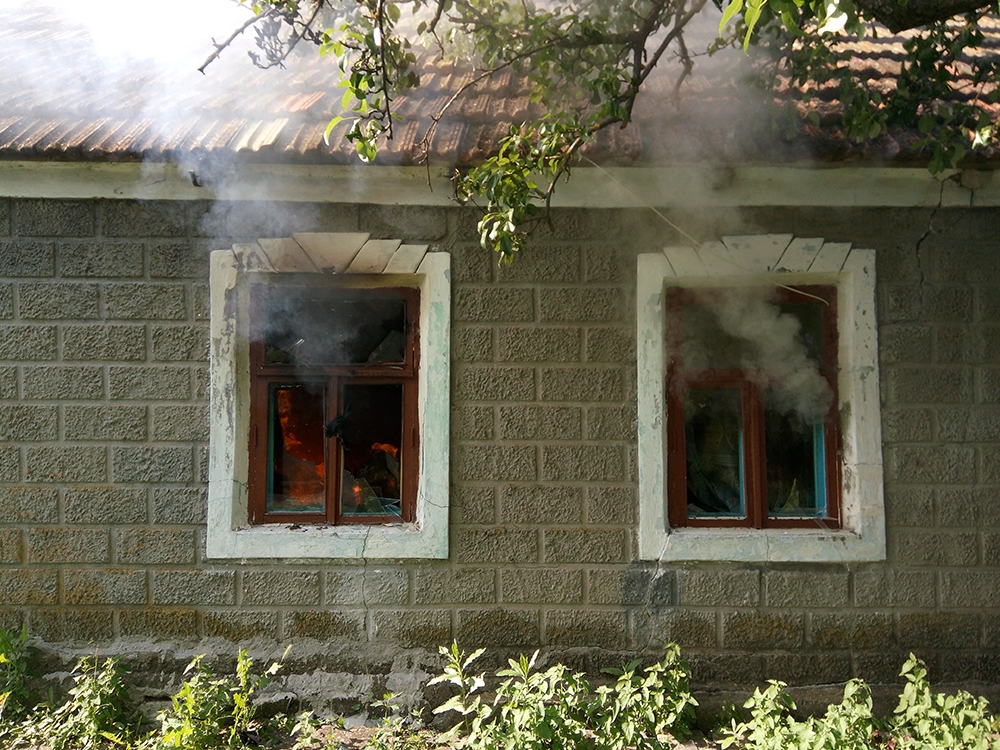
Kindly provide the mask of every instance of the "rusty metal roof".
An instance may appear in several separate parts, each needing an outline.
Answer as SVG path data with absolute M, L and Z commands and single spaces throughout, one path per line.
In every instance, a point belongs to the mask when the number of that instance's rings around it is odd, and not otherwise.
M 202 75 L 187 67 L 162 69 L 125 60 L 109 67 L 95 59 L 86 28 L 53 17 L 45 8 L 0 8 L 0 158 L 56 160 L 182 160 L 212 157 L 266 162 L 356 164 L 353 146 L 342 138 L 350 124 L 341 121 L 326 144 L 322 136 L 328 120 L 341 113 L 342 90 L 335 87 L 335 65 L 309 48 L 291 59 L 286 69 L 257 70 L 242 54 L 226 53 Z M 603 130 L 586 155 L 605 164 L 658 163 L 712 159 L 732 162 L 863 159 L 884 161 L 903 158 L 916 133 L 900 129 L 862 147 L 847 140 L 837 125 L 840 111 L 836 88 L 827 85 L 813 92 L 821 124 L 807 125 L 790 138 L 771 135 L 759 94 L 738 80 L 748 65 L 738 54 L 727 62 L 703 64 L 685 86 L 678 104 L 668 80 L 654 81 L 636 109 L 634 122 L 627 128 Z M 429 156 L 433 164 L 461 165 L 481 161 L 512 126 L 542 111 L 529 100 L 524 82 L 506 71 L 469 90 L 439 126 Z M 396 109 L 403 118 L 377 163 L 407 165 L 420 162 L 419 144 L 436 109 L 468 78 L 469 72 L 427 56 L 421 70 L 421 86 L 396 99 Z M 852 65 L 863 71 L 873 85 L 890 94 L 904 53 L 900 35 L 851 43 Z M 1000 48 L 1000 22 L 990 21 L 987 50 Z M 956 82 L 956 97 L 965 96 L 961 81 Z

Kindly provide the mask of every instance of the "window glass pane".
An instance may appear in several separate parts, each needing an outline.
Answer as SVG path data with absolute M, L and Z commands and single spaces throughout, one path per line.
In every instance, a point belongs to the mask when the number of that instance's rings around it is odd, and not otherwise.
M 268 413 L 268 489 L 265 508 L 268 513 L 323 513 L 325 508 L 325 402 L 323 386 L 318 384 L 273 384 L 269 386 Z
M 681 354 L 685 369 L 691 371 L 711 369 L 738 368 L 752 358 L 753 352 L 748 341 L 723 327 L 718 312 L 723 303 L 715 304 L 693 304 L 685 306 L 683 313 L 683 343 L 681 347 Z
M 685 430 L 686 436 L 688 517 L 724 516 L 745 517 L 745 494 L 743 484 L 743 437 L 740 392 L 735 389 L 689 388 L 685 395 Z
M 398 383 L 386 384 L 346 384 L 343 389 L 343 414 L 331 422 L 329 431 L 340 440 L 343 470 L 341 496 L 341 514 L 345 516 L 384 515 L 401 516 L 400 492 L 403 398 L 403 385 Z
M 372 364 L 404 362 L 406 336 L 406 300 L 395 297 L 379 297 L 369 293 L 364 297 L 351 297 L 338 290 L 277 287 L 262 288 L 262 309 L 261 314 L 265 362 L 272 364 L 317 365 L 342 364 Z
M 799 339 L 805 347 L 808 358 L 821 366 L 823 365 L 823 337 L 822 332 L 824 308 L 824 303 L 817 302 L 780 304 L 779 308 L 782 314 L 791 315 L 800 322 Z
M 765 440 L 768 506 L 768 512 L 770 517 L 807 517 L 824 516 L 826 512 L 824 435 L 822 422 L 807 422 L 794 412 L 781 413 L 765 403 Z

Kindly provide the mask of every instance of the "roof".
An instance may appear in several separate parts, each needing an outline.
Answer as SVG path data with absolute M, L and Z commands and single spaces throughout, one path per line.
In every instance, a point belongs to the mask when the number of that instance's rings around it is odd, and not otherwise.
M 236 51 L 228 51 L 202 75 L 193 70 L 197 63 L 165 69 L 122 60 L 110 65 L 97 59 L 86 27 L 52 15 L 50 8 L 0 8 L 0 65 L 5 79 L 0 89 L 0 158 L 24 160 L 178 160 L 219 158 L 261 162 L 357 164 L 352 145 L 341 138 L 349 123 L 340 123 L 326 144 L 322 136 L 328 121 L 341 111 L 334 64 L 310 48 L 290 59 L 287 68 L 261 71 Z M 774 135 L 759 93 L 738 81 L 749 65 L 739 53 L 723 60 L 700 61 L 695 74 L 685 85 L 679 106 L 672 97 L 672 82 L 665 76 L 652 82 L 628 129 L 608 128 L 589 149 L 588 157 L 604 164 L 628 165 L 709 160 L 728 162 L 784 162 L 811 159 L 888 161 L 911 158 L 906 145 L 918 137 L 915 131 L 896 131 L 862 147 L 847 140 L 838 125 L 840 108 L 835 87 L 816 90 L 821 124 L 805 126 L 790 139 Z M 433 165 L 473 164 L 488 155 L 509 128 L 542 111 L 530 102 L 525 83 L 507 70 L 467 91 L 438 128 L 429 156 Z M 430 122 L 429 117 L 474 74 L 425 54 L 420 70 L 420 87 L 396 99 L 395 108 L 403 118 L 378 163 L 404 165 L 418 163 L 422 154 L 419 144 Z M 904 53 L 899 35 L 849 43 L 853 62 L 876 88 L 890 94 Z M 1000 23 L 993 19 L 988 26 L 988 49 L 1000 48 Z

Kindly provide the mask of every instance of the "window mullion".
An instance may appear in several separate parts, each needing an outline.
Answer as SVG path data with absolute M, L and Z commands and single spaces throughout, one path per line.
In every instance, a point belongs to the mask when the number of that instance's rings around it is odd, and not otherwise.
M 745 501 L 748 524 L 754 528 L 763 528 L 767 518 L 766 471 L 766 459 L 764 441 L 764 417 L 763 402 L 760 386 L 746 380 L 741 389 L 743 420 Z

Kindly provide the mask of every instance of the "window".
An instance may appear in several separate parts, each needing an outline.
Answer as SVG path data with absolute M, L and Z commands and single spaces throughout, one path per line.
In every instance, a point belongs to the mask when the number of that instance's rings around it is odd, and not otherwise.
M 839 521 L 838 413 L 835 407 L 837 383 L 836 288 L 831 286 L 695 289 L 673 287 L 666 296 L 668 369 L 667 390 L 668 500 L 670 526 L 778 528 L 807 527 L 837 528 Z
M 414 521 L 419 440 L 416 424 L 419 290 L 410 288 L 361 289 L 331 285 L 329 276 L 303 286 L 301 279 L 270 275 L 266 282 L 251 284 L 251 405 L 249 515 L 250 523 L 389 523 Z
M 863 561 L 885 559 L 885 544 L 877 351 L 874 311 L 874 253 L 842 244 L 770 234 L 756 237 L 732 237 L 696 248 L 675 248 L 639 256 L 637 281 L 638 451 L 640 506 L 639 549 L 642 560 Z
M 209 558 L 445 558 L 448 553 L 450 266 L 448 254 L 386 240 L 369 240 L 367 234 L 302 234 L 279 240 L 268 239 L 211 253 L 211 391 L 207 552 Z

